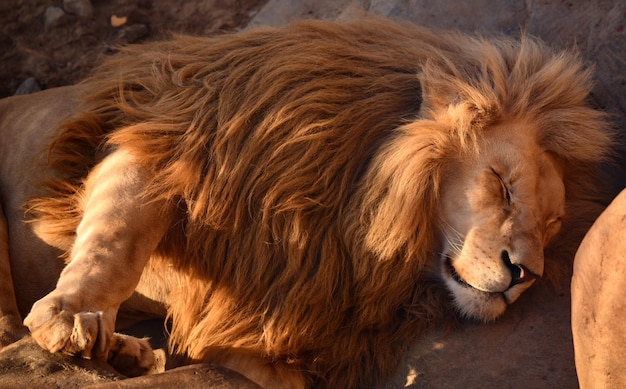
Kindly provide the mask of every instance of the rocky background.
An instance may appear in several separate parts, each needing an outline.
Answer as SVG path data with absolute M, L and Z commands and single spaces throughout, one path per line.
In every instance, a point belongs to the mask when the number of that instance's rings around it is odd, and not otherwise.
M 204 35 L 249 28 L 261 25 L 281 25 L 298 18 L 336 19 L 354 17 L 365 11 L 411 21 L 424 25 L 484 34 L 501 33 L 517 36 L 523 31 L 541 38 L 558 48 L 574 48 L 595 65 L 597 76 L 593 97 L 596 104 L 614 115 L 616 126 L 623 135 L 626 131 L 626 0 L 437 0 L 91 0 L 3 0 L 0 4 L 0 97 L 73 83 L 81 79 L 102 57 L 114 53 L 119 45 L 163 38 L 173 31 Z M 561 284 L 555 287 L 543 282 L 527 291 L 500 321 L 486 325 L 464 323 L 453 331 L 437 331 L 416 344 L 394 378 L 385 388 L 577 388 L 570 325 L 569 274 L 564 274 Z M 0 352 L 0 387 L 80 387 L 111 381 L 103 387 L 156 387 L 159 383 L 131 380 L 119 381 L 122 377 L 104 366 L 63 356 L 49 356 L 26 339 Z M 243 381 L 229 372 L 204 366 L 193 366 L 161 377 L 162 386 L 211 387 L 219 388 L 242 387 Z M 615 193 L 626 184 L 626 176 L 620 166 L 610 170 L 614 186 L 608 189 Z M 150 332 L 157 343 L 162 334 L 162 325 L 134 329 L 139 336 Z

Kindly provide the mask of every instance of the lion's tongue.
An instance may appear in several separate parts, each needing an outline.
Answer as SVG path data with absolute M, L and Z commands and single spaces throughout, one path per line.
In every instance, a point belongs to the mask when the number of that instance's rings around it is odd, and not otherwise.
M 510 287 L 522 283 L 533 280 L 537 278 L 537 276 L 526 268 L 525 266 L 521 265 L 511 265 L 510 268 L 512 276 Z

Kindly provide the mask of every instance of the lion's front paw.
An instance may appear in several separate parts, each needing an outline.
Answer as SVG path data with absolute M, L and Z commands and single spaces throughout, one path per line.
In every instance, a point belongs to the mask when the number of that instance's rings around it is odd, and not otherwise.
M 108 362 L 119 372 L 129 377 L 133 377 L 158 372 L 155 370 L 156 362 L 155 355 L 147 339 L 140 339 L 126 335 L 114 333 L 111 342 L 111 347 L 109 351 Z
M 79 355 L 85 358 L 106 359 L 110 338 L 113 333 L 114 315 L 108 315 L 102 312 L 78 312 L 71 308 L 74 304 L 70 304 L 70 299 L 49 295 L 34 304 L 30 313 L 23 322 L 30 330 L 33 337 L 39 345 L 53 353 L 59 351 L 72 355 Z
M 146 339 L 140 339 L 125 335 L 114 333 L 115 313 L 95 312 L 78 312 L 70 307 L 78 306 L 67 296 L 60 297 L 51 293 L 33 305 L 31 312 L 23 322 L 30 329 L 32 336 L 39 345 L 53 353 L 60 351 L 67 354 L 96 359 L 109 362 L 116 370 L 127 376 L 135 376 L 147 374 L 154 370 L 155 358 L 152 348 Z

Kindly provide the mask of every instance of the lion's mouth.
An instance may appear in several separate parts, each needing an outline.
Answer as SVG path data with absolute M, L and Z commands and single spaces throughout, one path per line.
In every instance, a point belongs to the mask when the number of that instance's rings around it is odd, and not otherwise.
M 452 279 L 456 282 L 461 286 L 469 288 L 474 288 L 459 276 L 455 269 L 453 265 L 450 257 L 446 257 L 445 264 L 446 270 Z
M 479 289 L 475 287 L 463 279 L 456 271 L 452 263 L 452 259 L 446 255 L 446 259 L 444 265 L 447 272 L 451 279 L 457 283 L 460 287 L 471 289 L 473 293 L 478 293 L 484 296 L 490 296 L 490 298 L 496 297 L 500 297 L 507 301 L 507 299 L 503 292 L 499 291 L 487 291 Z
M 444 270 L 449 281 L 461 288 L 457 293 L 461 290 L 465 290 L 470 295 L 478 296 L 485 301 L 503 300 L 507 304 L 511 304 L 516 301 L 520 294 L 530 286 L 539 277 L 531 272 L 525 267 L 521 265 L 511 265 L 512 279 L 508 289 L 501 291 L 492 291 L 480 289 L 474 286 L 460 276 L 453 265 L 450 257 L 446 255 L 444 263 Z

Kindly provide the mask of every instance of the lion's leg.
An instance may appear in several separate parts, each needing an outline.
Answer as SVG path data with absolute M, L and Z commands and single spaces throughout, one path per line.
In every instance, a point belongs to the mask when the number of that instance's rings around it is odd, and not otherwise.
M 145 201 L 142 194 L 150 174 L 138 165 L 131 154 L 121 149 L 108 156 L 91 174 L 87 179 L 83 217 L 77 229 L 75 242 L 70 254 L 70 261 L 61 274 L 55 289 L 35 304 L 24 322 L 40 345 L 52 352 L 62 351 L 66 353 L 104 360 L 136 360 L 137 364 L 151 364 L 154 358 L 147 341 L 129 337 L 122 338 L 113 332 L 117 311 L 121 303 L 131 295 L 140 278 L 144 266 L 164 234 L 170 221 L 162 203 Z M 135 350 L 133 355 L 118 356 L 125 350 Z
M 28 333 L 22 322 L 18 309 L 15 294 L 10 263 L 9 252 L 8 229 L 6 219 L 1 207 L 0 208 L 0 349 L 7 345 L 17 341 Z
M 263 357 L 240 353 L 235 351 L 215 358 L 213 361 L 219 365 L 233 370 L 238 372 L 259 385 L 264 388 L 283 389 L 303 389 L 312 386 L 307 378 L 305 373 L 300 370 L 274 364 L 268 363 L 267 359 Z

